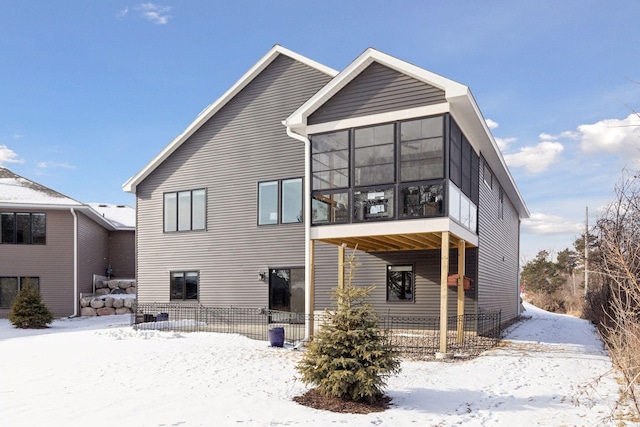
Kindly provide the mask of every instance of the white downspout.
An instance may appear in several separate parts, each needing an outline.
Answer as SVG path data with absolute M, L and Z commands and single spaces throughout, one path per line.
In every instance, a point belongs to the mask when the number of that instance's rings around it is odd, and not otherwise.
M 304 185 L 304 194 L 303 198 L 305 239 L 304 245 L 305 271 L 305 312 L 313 316 L 314 308 L 312 305 L 313 298 L 311 294 L 312 290 L 309 287 L 312 280 L 313 271 L 310 271 L 310 235 L 311 213 L 311 204 L 309 198 L 311 191 L 311 176 L 310 172 L 311 166 L 311 148 L 309 139 L 294 132 L 283 122 L 286 127 L 286 131 L 288 136 L 304 143 L 305 151 L 305 164 L 304 162 L 305 177 L 303 181 Z M 307 326 L 306 337 L 310 337 L 312 333 L 309 322 L 305 322 Z
M 73 281 L 74 285 L 74 295 L 73 299 L 74 303 L 74 308 L 73 317 L 78 317 L 78 308 L 79 304 L 78 297 L 78 218 L 73 207 L 70 211 L 74 219 L 74 232 L 73 236 L 74 246 L 73 252 L 74 254 L 74 265 L 73 269 L 74 273 L 74 277 Z

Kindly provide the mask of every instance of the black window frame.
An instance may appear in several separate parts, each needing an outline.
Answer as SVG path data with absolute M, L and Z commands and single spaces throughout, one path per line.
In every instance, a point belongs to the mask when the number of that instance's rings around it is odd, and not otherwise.
M 386 303 L 415 303 L 415 264 L 388 264 L 386 267 Z M 393 268 L 406 268 L 410 266 L 409 276 L 411 281 L 410 286 L 410 293 L 411 297 L 410 299 L 406 298 L 407 293 L 405 290 L 405 298 L 390 299 L 390 280 L 391 273 Z M 405 279 L 405 274 L 402 274 L 402 279 L 404 283 Z M 404 273 L 407 272 L 400 270 Z
M 13 304 L 14 300 L 17 295 L 24 287 L 26 280 L 35 280 L 35 289 L 39 294 L 40 290 L 40 280 L 39 276 L 0 276 L 0 283 L 4 279 L 15 279 L 16 289 L 15 295 L 13 297 L 8 303 L 5 303 L 1 297 L 3 292 L 0 289 L 0 309 L 10 309 Z
M 46 245 L 46 213 L 40 212 L 0 212 L 0 244 L 36 245 Z M 24 236 L 19 233 L 20 224 L 19 218 L 24 218 L 28 215 L 28 237 L 25 242 Z M 43 218 L 43 229 L 41 233 L 36 233 L 38 226 L 37 221 L 34 221 L 35 218 Z M 11 228 L 8 232 L 5 228 L 5 218 L 12 218 L 12 223 Z
M 172 191 L 163 193 L 163 233 L 176 233 L 196 231 L 207 231 L 208 195 L 207 188 L 196 188 L 196 189 Z M 180 193 L 189 193 L 189 223 L 190 225 L 188 229 L 180 229 Z M 203 224 L 202 228 L 194 228 L 194 192 L 199 192 L 203 191 Z M 168 229 L 167 224 L 167 212 L 168 214 L 167 199 L 167 195 L 175 195 L 175 224 L 174 222 L 175 229 Z
M 304 177 L 289 177 L 291 178 L 286 178 L 262 181 L 257 182 L 257 205 L 256 210 L 257 216 L 256 220 L 258 226 L 270 226 L 288 224 L 304 224 L 304 205 L 305 201 L 304 192 Z M 284 183 L 299 180 L 300 184 L 300 211 L 296 221 L 285 221 L 283 208 L 284 204 Z M 277 219 L 273 222 L 261 223 L 261 184 L 276 184 L 276 210 Z
M 190 302 L 191 301 L 199 301 L 200 297 L 200 270 L 184 269 L 186 270 L 171 270 L 169 274 L 169 300 L 173 302 L 178 301 Z M 195 298 L 187 298 L 187 283 L 186 278 L 188 273 L 195 273 L 197 278 Z M 178 274 L 182 274 L 183 279 L 182 288 L 182 298 L 174 298 L 174 275 Z

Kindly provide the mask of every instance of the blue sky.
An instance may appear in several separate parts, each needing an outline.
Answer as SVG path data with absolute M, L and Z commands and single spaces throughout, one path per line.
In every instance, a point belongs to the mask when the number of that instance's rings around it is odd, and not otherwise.
M 640 164 L 640 123 L 632 111 L 640 111 L 640 2 L 634 1 L 344 1 L 160 1 L 156 2 L 71 0 L 60 2 L 0 0 L 0 165 L 82 202 L 106 202 L 135 206 L 134 196 L 123 192 L 120 186 L 187 126 L 203 108 L 219 97 L 276 43 L 340 71 L 369 46 L 469 86 L 501 147 L 508 165 L 533 217 L 522 224 L 522 259 L 532 259 L 540 249 L 556 252 L 573 245 L 588 206 L 594 223 L 599 208 L 608 202 L 623 167 L 636 171 Z

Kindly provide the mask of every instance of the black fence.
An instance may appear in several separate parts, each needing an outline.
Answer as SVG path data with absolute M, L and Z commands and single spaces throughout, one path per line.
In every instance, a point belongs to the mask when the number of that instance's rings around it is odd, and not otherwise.
M 305 339 L 306 324 L 311 321 L 316 329 L 325 321 L 325 315 L 313 315 L 278 311 L 262 308 L 206 307 L 196 304 L 149 303 L 135 305 L 132 320 L 133 328 L 139 330 L 150 329 L 189 332 L 204 332 L 235 333 L 259 340 L 269 340 L 269 331 L 274 328 L 281 328 L 284 333 L 284 342 L 294 345 Z M 431 359 L 440 351 L 440 323 L 439 318 L 380 316 L 380 326 L 383 334 L 389 341 L 403 356 L 420 359 Z M 491 311 L 474 315 L 452 316 L 448 317 L 447 344 L 447 353 L 457 358 L 466 358 L 475 356 L 496 345 L 501 338 L 501 311 Z

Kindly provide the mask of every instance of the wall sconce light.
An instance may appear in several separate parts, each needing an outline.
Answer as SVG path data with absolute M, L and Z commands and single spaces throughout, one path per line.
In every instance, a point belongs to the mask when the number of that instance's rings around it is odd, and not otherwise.
M 259 275 L 259 279 L 257 280 L 261 281 L 266 282 L 267 277 L 267 273 L 265 272 L 259 272 L 258 275 Z

